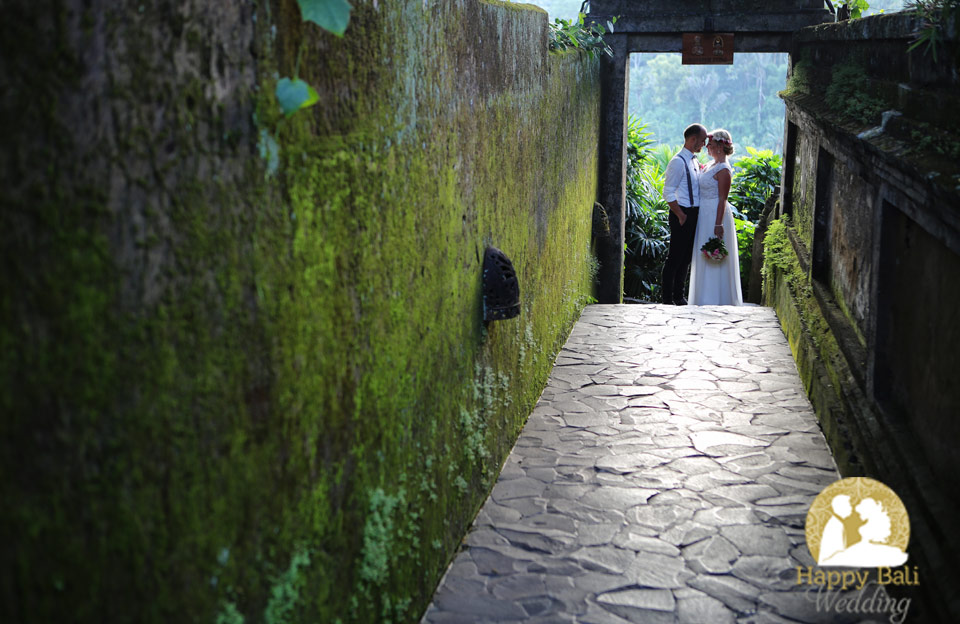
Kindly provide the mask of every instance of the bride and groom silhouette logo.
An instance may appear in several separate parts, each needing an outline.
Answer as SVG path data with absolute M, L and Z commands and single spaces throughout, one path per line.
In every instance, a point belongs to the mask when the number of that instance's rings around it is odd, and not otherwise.
M 881 482 L 861 477 L 841 479 L 824 489 L 816 498 L 807 515 L 806 532 L 808 547 L 817 564 L 822 567 L 894 567 L 902 565 L 907 559 L 906 548 L 909 537 L 909 522 L 905 508 L 897 495 Z

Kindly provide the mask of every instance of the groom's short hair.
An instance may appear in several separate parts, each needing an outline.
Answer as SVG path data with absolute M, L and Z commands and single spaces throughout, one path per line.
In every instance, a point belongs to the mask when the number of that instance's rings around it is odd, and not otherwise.
M 683 135 L 685 140 L 693 136 L 707 133 L 706 127 L 699 123 L 695 123 L 688 126 L 684 131 Z

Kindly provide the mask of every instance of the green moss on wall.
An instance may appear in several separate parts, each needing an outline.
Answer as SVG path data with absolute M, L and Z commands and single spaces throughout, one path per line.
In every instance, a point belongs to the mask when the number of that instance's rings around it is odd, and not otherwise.
M 848 477 L 862 472 L 861 460 L 850 444 L 851 437 L 847 431 L 840 392 L 844 385 L 852 382 L 845 359 L 813 293 L 809 275 L 805 270 L 790 235 L 791 225 L 789 218 L 782 218 L 771 222 L 764 239 L 764 264 L 762 268 L 764 303 L 774 308 L 789 343 L 806 391 L 816 412 L 820 425 L 842 474 Z M 794 231 L 793 239 L 799 241 L 799 235 Z
M 2 212 L 4 280 L 18 296 L 0 301 L 0 374 L 4 380 L 2 480 L 4 534 L 23 536 L 0 550 L 2 614 L 8 621 L 403 622 L 417 619 L 541 391 L 557 351 L 591 292 L 590 230 L 597 175 L 598 66 L 594 60 L 545 53 L 543 12 L 473 2 L 427 10 L 417 1 L 357 7 L 343 40 L 301 25 L 295 3 L 284 1 L 259 6 L 256 23 L 246 14 L 193 16 L 216 35 L 198 34 L 189 16 L 146 12 L 135 20 L 93 19 L 93 30 L 136 47 L 136 55 L 111 57 L 117 69 L 108 93 L 79 101 L 79 111 L 108 106 L 118 127 L 89 134 L 60 107 L 35 112 L 4 128 L 19 155 Z M 507 252 L 520 276 L 521 317 L 483 325 L 480 281 L 483 249 L 492 244 Z M 84 58 L 69 37 L 41 68 L 23 52 L 19 88 L 53 89 L 44 102 L 80 96 L 56 58 Z M 300 54 L 300 74 L 322 94 L 320 104 L 284 119 L 272 97 L 277 75 L 290 75 Z M 163 69 L 160 43 L 173 41 L 189 60 L 178 75 Z
M 797 233 L 808 247 L 812 244 L 813 236 L 816 195 L 816 165 L 818 156 L 819 144 L 808 136 L 798 137 L 796 148 L 797 156 L 793 178 L 793 191 L 791 205 L 791 223 Z
M 812 63 L 809 59 L 805 58 L 799 61 L 793 66 L 785 88 L 778 93 L 782 97 L 810 94 L 812 87 Z

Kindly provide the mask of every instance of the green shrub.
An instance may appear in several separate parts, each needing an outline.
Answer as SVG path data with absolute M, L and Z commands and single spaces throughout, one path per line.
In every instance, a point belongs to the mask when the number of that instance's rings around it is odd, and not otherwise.
M 885 107 L 882 100 L 871 95 L 869 91 L 869 80 L 862 66 L 852 63 L 847 63 L 834 67 L 829 85 L 826 92 L 826 101 L 831 110 L 845 120 L 860 123 L 866 125 L 879 123 L 880 116 Z
M 910 136 L 913 141 L 912 149 L 915 153 L 932 152 L 952 160 L 960 159 L 960 146 L 951 135 L 936 129 L 929 122 L 915 122 L 915 128 L 910 131 Z
M 738 248 L 738 255 L 740 270 L 740 274 L 742 293 L 746 298 L 749 283 L 749 279 L 752 268 L 752 251 L 756 227 L 756 223 L 747 220 L 735 219 Z
M 746 147 L 749 156 L 740 159 L 734 165 L 734 173 L 729 200 L 744 219 L 754 222 L 759 221 L 764 206 L 772 191 L 780 184 L 782 161 L 782 156 L 769 150 L 759 151 L 751 147 Z
M 763 209 L 774 188 L 778 186 L 781 178 L 782 156 L 769 150 L 759 151 L 751 147 L 747 147 L 748 156 L 737 161 L 734 166 L 735 171 L 730 194 L 730 201 L 742 218 L 735 219 L 737 235 L 742 292 L 746 295 L 752 264 L 752 249 L 756 225 L 762 215 Z

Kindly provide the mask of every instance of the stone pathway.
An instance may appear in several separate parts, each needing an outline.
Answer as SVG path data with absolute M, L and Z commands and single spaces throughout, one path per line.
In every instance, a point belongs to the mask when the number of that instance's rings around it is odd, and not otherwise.
M 473 622 L 686 623 L 698 624 L 860 621 L 817 612 L 814 602 L 797 587 L 797 566 L 814 565 L 803 538 L 806 512 L 817 492 L 840 477 L 805 394 L 788 345 L 772 309 L 760 307 L 681 307 L 641 305 L 588 305 L 558 357 L 547 386 L 456 557 L 444 577 L 422 622 L 432 624 Z

